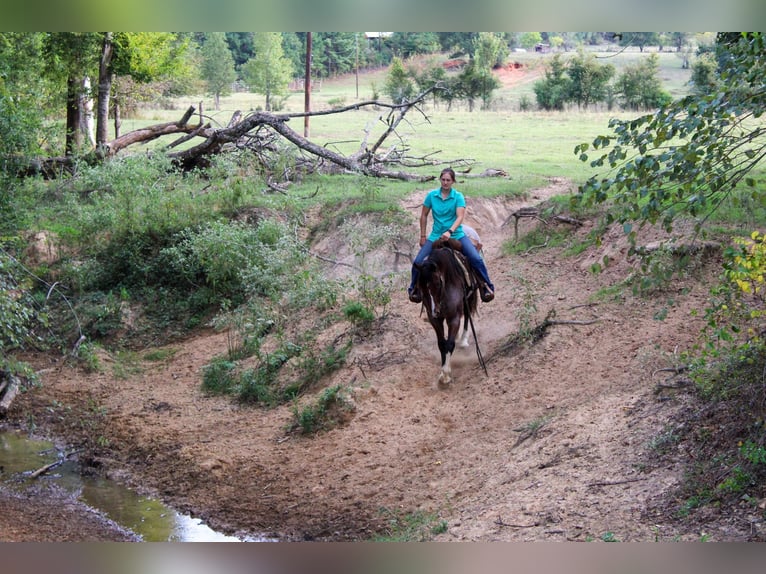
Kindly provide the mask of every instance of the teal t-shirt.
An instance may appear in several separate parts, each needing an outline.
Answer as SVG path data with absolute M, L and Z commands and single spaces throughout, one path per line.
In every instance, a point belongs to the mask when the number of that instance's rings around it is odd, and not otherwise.
M 431 191 L 426 195 L 423 205 L 431 210 L 434 222 L 431 233 L 428 238 L 431 241 L 435 241 L 446 231 L 452 226 L 457 217 L 457 209 L 461 207 L 466 207 L 465 198 L 461 192 L 451 189 L 449 196 L 445 200 L 441 195 L 441 189 L 436 189 Z M 463 237 L 464 233 L 461 224 L 451 236 L 452 238 L 459 239 Z

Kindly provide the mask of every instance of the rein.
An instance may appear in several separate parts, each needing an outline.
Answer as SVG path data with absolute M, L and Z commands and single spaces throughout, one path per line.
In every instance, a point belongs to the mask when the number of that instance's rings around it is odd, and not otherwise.
M 471 274 L 457 255 L 455 251 L 451 249 L 452 256 L 455 263 L 462 270 L 463 274 L 464 284 L 463 282 L 464 290 L 463 301 L 465 314 L 470 324 L 475 344 L 478 360 L 486 375 L 488 376 L 487 368 L 481 352 L 475 328 L 471 314 L 468 299 L 472 292 L 478 287 L 469 280 Z

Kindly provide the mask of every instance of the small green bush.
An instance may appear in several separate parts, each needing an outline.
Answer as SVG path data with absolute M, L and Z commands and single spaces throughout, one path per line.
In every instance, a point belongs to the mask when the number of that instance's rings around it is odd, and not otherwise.
M 203 379 L 202 386 L 203 390 L 211 394 L 227 394 L 235 387 L 236 381 L 234 377 L 235 363 L 223 358 L 216 358 L 203 368 Z
M 293 414 L 295 421 L 292 428 L 298 428 L 302 434 L 311 434 L 321 430 L 326 430 L 334 427 L 341 423 L 349 413 L 353 410 L 353 406 L 348 397 L 348 388 L 341 385 L 335 385 L 324 390 L 316 400 L 302 407 L 293 405 Z

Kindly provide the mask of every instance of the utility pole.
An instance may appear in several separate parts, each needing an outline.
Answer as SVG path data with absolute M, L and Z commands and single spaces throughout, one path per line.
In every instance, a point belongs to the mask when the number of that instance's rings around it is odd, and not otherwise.
M 359 50 L 358 31 L 355 35 L 355 69 L 356 91 L 356 99 L 359 100 Z
M 310 124 L 309 120 L 310 106 L 311 78 L 311 65 L 312 43 L 312 33 L 307 31 L 306 42 L 306 56 L 304 88 L 305 100 L 304 110 L 306 115 L 304 117 L 304 137 L 308 139 L 310 131 Z

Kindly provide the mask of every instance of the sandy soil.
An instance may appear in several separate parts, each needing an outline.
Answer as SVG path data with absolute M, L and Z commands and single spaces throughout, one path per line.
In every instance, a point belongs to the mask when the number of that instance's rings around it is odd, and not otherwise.
M 479 368 L 475 347 L 457 350 L 453 362 L 454 381 L 447 389 L 436 385 L 439 358 L 433 332 L 404 294 L 408 268 L 392 253 L 380 253 L 380 265 L 400 274 L 401 286 L 377 330 L 355 344 L 346 366 L 319 386 L 341 383 L 352 386 L 355 411 L 344 426 L 309 437 L 285 431 L 293 419 L 290 405 L 270 410 L 240 405 L 228 397 L 207 397 L 200 389 L 202 367 L 227 349 L 227 334 L 206 331 L 169 346 L 178 351 L 163 364 L 145 363 L 143 373 L 115 380 L 107 363 L 102 373 L 85 374 L 53 356 L 35 358 L 43 384 L 15 400 L 10 419 L 22 424 L 32 413 L 40 427 L 74 438 L 86 431 L 102 440 L 90 463 L 229 534 L 261 534 L 287 540 L 359 540 L 383 531 L 392 514 L 431 513 L 446 521 L 447 530 L 433 536 L 438 541 L 619 540 L 623 541 L 696 540 L 704 533 L 710 540 L 748 540 L 752 525 L 712 516 L 706 524 L 676 521 L 663 502 L 683 477 L 679 464 L 653 464 L 651 443 L 684 403 L 684 396 L 656 392 L 667 367 L 678 364 L 678 354 L 695 343 L 701 320 L 689 311 L 703 308 L 708 290 L 704 274 L 679 283 L 676 290 L 651 299 L 636 299 L 627 294 L 617 300 L 593 295 L 620 280 L 632 265 L 619 230 L 608 233 L 600 247 L 566 257 L 559 248 L 533 249 L 521 256 L 502 256 L 501 244 L 513 235 L 513 224 L 502 225 L 517 208 L 540 204 L 551 195 L 571 192 L 571 183 L 559 179 L 521 201 L 469 199 L 468 219 L 484 239 L 485 256 L 497 290 L 496 300 L 482 305 L 476 321 L 480 348 L 487 362 L 487 375 Z M 509 349 L 508 340 L 522 328 L 538 325 L 553 311 L 557 320 L 536 343 Z M 4 540 L 23 539 L 7 527 L 8 498 L 0 497 L 0 531 Z M 413 251 L 417 234 L 416 217 L 423 194 L 415 194 L 404 203 L 412 215 Z M 338 261 L 343 250 L 324 239 L 312 248 Z M 598 276 L 588 269 L 607 254 L 613 263 Z M 520 234 L 542 223 L 526 218 L 519 221 Z M 56 539 L 47 530 L 25 535 L 38 540 Z M 68 518 L 75 539 L 80 527 Z M 348 273 L 349 267 L 337 266 L 335 272 Z

